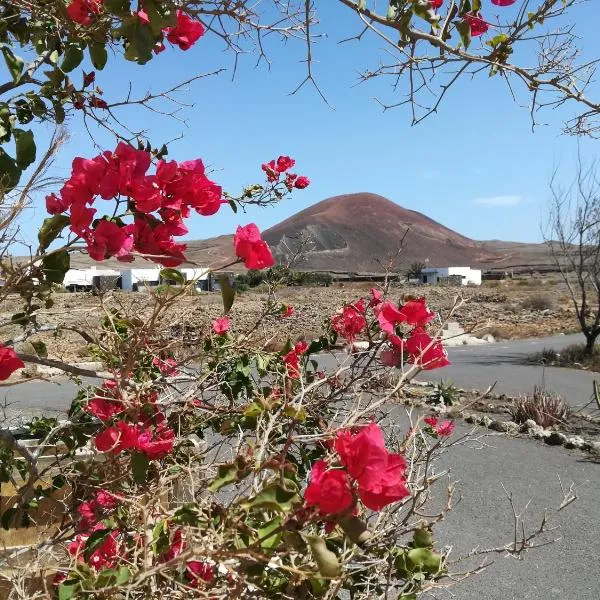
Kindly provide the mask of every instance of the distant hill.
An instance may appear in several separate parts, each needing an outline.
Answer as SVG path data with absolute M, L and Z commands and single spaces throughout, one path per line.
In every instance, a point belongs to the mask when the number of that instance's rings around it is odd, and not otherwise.
M 497 241 L 475 241 L 448 228 L 419 212 L 407 209 L 379 195 L 370 193 L 356 193 L 337 196 L 324 200 L 296 214 L 262 233 L 279 263 L 286 262 L 300 251 L 300 257 L 293 265 L 298 269 L 366 273 L 384 271 L 383 267 L 402 245 L 402 250 L 395 263 L 398 269 L 406 268 L 413 262 L 424 262 L 432 266 L 469 266 L 487 269 L 542 268 L 551 264 L 546 245 Z M 203 240 L 187 241 L 189 261 L 205 266 L 220 266 L 234 258 L 231 234 Z M 82 266 L 91 262 L 87 256 L 80 255 L 73 258 L 73 266 Z M 106 261 L 113 266 L 117 261 Z

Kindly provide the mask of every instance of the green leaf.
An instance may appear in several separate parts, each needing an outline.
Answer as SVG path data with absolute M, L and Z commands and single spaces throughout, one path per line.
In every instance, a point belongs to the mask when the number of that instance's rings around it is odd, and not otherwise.
M 176 13 L 168 3 L 163 4 L 154 0 L 144 0 L 144 8 L 150 20 L 150 29 L 154 35 L 159 35 L 164 28 L 175 25 L 177 20 L 176 17 Z
M 250 417 L 256 417 L 263 413 L 265 408 L 256 402 L 251 402 L 248 406 L 244 411 L 244 415 Z
M 233 199 L 229 199 L 228 202 L 232 210 L 236 215 L 238 211 L 238 209 L 236 202 Z
M 130 0 L 104 0 L 104 6 L 109 12 L 118 16 L 130 16 Z
M 44 358 L 48 356 L 47 346 L 46 345 L 43 341 L 32 341 L 31 343 L 37 355 Z
M 63 60 L 61 66 L 61 70 L 66 73 L 71 71 L 80 65 L 83 60 L 84 56 L 82 48 L 79 44 L 69 44 L 66 48 L 64 53 Z
M 7 46 L 2 46 L 2 51 L 4 58 L 5 62 L 13 80 L 16 84 L 20 80 L 22 72 L 23 72 L 24 62 L 22 58 L 14 54 L 11 49 Z
M 229 463 L 231 464 L 220 465 L 218 468 L 218 475 L 208 487 L 209 491 L 216 492 L 227 485 L 238 480 L 238 469 L 237 465 Z
M 14 129 L 14 133 L 16 149 L 16 162 L 19 168 L 25 169 L 35 161 L 36 157 L 36 147 L 33 132 L 29 130 Z
M 58 596 L 59 600 L 70 600 L 75 597 L 76 592 L 79 590 L 80 585 L 79 581 L 68 580 L 60 584 L 58 592 Z
M 44 273 L 46 281 L 53 283 L 62 284 L 65 276 L 70 267 L 70 256 L 66 249 L 59 252 L 54 252 L 44 256 L 42 260 L 42 269 Z
M 121 566 L 118 570 L 115 582 L 115 585 L 119 586 L 126 584 L 130 580 L 131 576 L 131 572 L 129 568 L 125 566 Z
M 91 61 L 94 67 L 99 70 L 103 69 L 107 62 L 108 57 L 106 48 L 103 43 L 94 42 L 89 47 L 89 52 Z
M 241 504 L 242 508 L 247 510 L 254 509 L 260 509 L 273 510 L 281 512 L 287 512 L 291 511 L 294 504 L 301 500 L 295 490 L 288 490 L 278 483 L 274 483 L 267 486 L 253 498 Z
M 235 290 L 232 286 L 227 275 L 223 274 L 218 274 L 218 280 L 220 285 L 223 304 L 225 315 L 229 312 L 234 302 L 235 296 Z
M 83 554 L 85 560 L 88 561 L 91 556 L 103 543 L 110 531 L 109 529 L 100 529 L 92 533 L 86 541 Z
M 464 47 L 466 50 L 469 46 L 471 41 L 471 31 L 469 23 L 465 20 L 462 20 L 455 25 L 460 35 Z
M 131 456 L 131 462 L 133 478 L 136 483 L 141 484 L 145 483 L 147 479 L 147 474 L 149 463 L 149 459 L 147 455 L 143 453 L 138 452 L 134 452 Z
M 409 550 L 407 556 L 410 561 L 421 570 L 430 573 L 437 573 L 440 571 L 442 563 L 442 557 L 441 555 L 426 548 L 414 548 L 416 549 Z
M 165 268 L 160 270 L 159 276 L 161 281 L 173 281 L 177 284 L 181 285 L 185 285 L 186 281 L 185 276 L 179 271 L 175 269 L 171 268 Z
M 281 539 L 282 535 L 281 531 L 276 534 L 273 534 L 281 525 L 283 521 L 283 516 L 277 516 L 258 529 L 258 536 L 261 541 L 260 543 L 261 547 L 271 549 L 276 548 Z
M 70 224 L 70 218 L 65 215 L 59 214 L 45 219 L 38 233 L 38 238 L 41 250 L 45 250 L 60 234 L 65 227 Z
M 22 173 L 21 169 L 17 165 L 15 160 L 11 157 L 0 147 L 0 192 L 5 193 L 11 191 L 18 183 Z

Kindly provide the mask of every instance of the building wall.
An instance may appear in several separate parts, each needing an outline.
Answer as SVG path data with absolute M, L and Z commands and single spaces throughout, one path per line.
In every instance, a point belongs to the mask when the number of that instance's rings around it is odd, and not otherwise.
M 453 276 L 457 276 L 461 278 L 462 285 L 474 284 L 475 285 L 481 285 L 481 270 L 475 269 L 468 267 L 428 267 L 422 270 L 423 278 L 423 283 L 430 284 L 434 284 L 438 283 L 440 279 L 444 279 Z

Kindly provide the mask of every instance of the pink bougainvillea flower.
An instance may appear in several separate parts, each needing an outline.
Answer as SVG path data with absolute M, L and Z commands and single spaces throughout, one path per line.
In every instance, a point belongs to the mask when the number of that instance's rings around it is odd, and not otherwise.
M 300 341 L 295 344 L 293 351 L 297 354 L 300 355 L 305 354 L 308 349 L 308 344 L 304 341 Z
M 269 182 L 273 183 L 279 180 L 280 173 L 277 169 L 276 160 L 272 160 L 268 162 L 261 165 L 262 170 L 264 171 Z
M 95 416 L 102 421 L 107 421 L 117 414 L 123 412 L 124 408 L 122 403 L 111 400 L 98 396 L 96 396 L 88 401 L 84 408 L 85 411 Z
M 266 242 L 262 240 L 260 232 L 258 228 L 253 222 L 245 226 L 238 226 L 234 238 L 234 245 L 236 256 L 244 261 L 245 266 L 249 269 L 255 269 L 259 270 L 273 266 L 275 263 L 270 249 Z
M 498 6 L 504 7 L 509 6 L 515 3 L 517 1 L 515 0 L 491 0 L 491 3 Z
M 364 476 L 359 482 L 358 494 L 364 505 L 372 510 L 378 511 L 390 504 L 398 501 L 410 495 L 409 489 L 407 488 L 405 476 L 406 462 L 402 456 L 398 454 L 388 453 L 385 466 L 379 471 L 376 477 L 371 477 L 367 480 Z
M 405 477 L 406 462 L 401 455 L 391 453 L 387 451 L 381 429 L 377 424 L 371 423 L 356 433 L 346 430 L 339 432 L 335 441 L 335 449 L 348 472 L 358 482 L 358 493 L 364 505 L 373 510 L 380 510 L 385 506 L 409 495 Z
M 183 539 L 182 530 L 178 528 L 174 532 L 169 549 L 160 555 L 158 559 L 159 563 L 164 563 L 169 561 L 177 557 L 181 553 L 185 546 L 185 543 Z
M 424 419 L 424 423 L 429 426 L 429 427 L 434 435 L 442 437 L 447 437 L 451 435 L 454 431 L 455 425 L 452 421 L 446 420 L 441 422 L 435 417 L 431 416 Z
M 135 428 L 131 425 L 119 420 L 116 424 L 97 434 L 94 439 L 96 448 L 101 452 L 109 452 L 113 454 L 119 454 L 121 451 L 135 448 L 137 440 L 137 436 Z
M 406 342 L 405 345 L 407 351 L 410 355 L 410 362 L 419 366 L 425 370 L 430 370 L 443 367 L 450 364 L 447 353 L 440 339 L 434 340 L 424 331 L 416 328 Z
M 13 349 L 2 345 L 0 345 L 0 380 L 3 381 L 7 379 L 17 370 L 25 367 L 24 362 L 18 357 Z
M 120 558 L 118 537 L 119 533 L 117 530 L 108 531 L 103 524 L 98 523 L 91 532 L 83 534 L 79 534 L 69 545 L 68 549 L 70 554 L 82 562 L 85 560 L 84 551 L 87 540 L 91 534 L 102 530 L 106 531 L 106 535 L 102 539 L 102 541 L 90 555 L 85 562 L 90 566 L 98 570 L 114 566 Z
M 159 459 L 164 457 L 172 450 L 175 436 L 174 431 L 163 423 L 155 427 L 154 431 L 148 428 L 141 430 L 138 435 L 136 442 L 136 450 L 145 454 L 151 460 Z
M 435 313 L 427 308 L 425 298 L 422 297 L 417 299 L 406 302 L 399 311 L 402 316 L 400 321 L 415 327 L 423 327 L 435 318 Z
M 294 187 L 298 189 L 304 189 L 310 185 L 310 180 L 308 177 L 304 176 L 300 176 L 296 178 L 294 183 Z
M 84 26 L 89 26 L 99 13 L 104 0 L 72 0 L 66 10 L 68 16 L 71 20 Z
M 469 24 L 471 37 L 476 37 L 480 36 L 488 31 L 489 27 L 488 23 L 483 20 L 480 13 L 471 12 L 473 13 L 467 13 L 463 15 L 463 19 Z
M 319 460 L 312 465 L 310 482 L 305 492 L 305 498 L 307 505 L 318 507 L 322 515 L 326 515 L 338 513 L 349 509 L 353 503 L 353 497 L 350 480 L 347 473 L 343 470 L 339 469 L 329 469 L 326 460 Z
M 283 173 L 288 170 L 292 168 L 295 164 L 295 160 L 287 156 L 279 156 L 275 164 L 275 168 L 278 173 Z
M 440 8 L 443 4 L 444 0 L 429 0 L 429 4 L 431 8 L 436 9 Z
M 162 375 L 166 377 L 173 377 L 179 375 L 178 365 L 177 361 L 173 358 L 162 359 L 158 357 L 154 357 L 152 362 L 153 366 L 157 367 Z
M 214 568 L 208 563 L 200 561 L 188 561 L 186 565 L 186 575 L 189 587 L 197 588 L 200 582 L 210 583 L 214 578 Z
M 284 364 L 286 365 L 287 373 L 290 378 L 297 379 L 300 377 L 300 366 L 299 355 L 293 350 L 284 355 L 283 360 Z
M 57 197 L 55 194 L 51 194 L 46 197 L 46 209 L 49 214 L 59 214 L 66 211 L 69 207 L 69 203 L 61 197 Z
M 295 312 L 293 306 L 289 305 L 283 305 L 282 308 L 282 316 L 287 318 L 293 316 Z
M 213 321 L 212 326 L 214 332 L 219 335 L 224 335 L 230 328 L 231 322 L 228 316 L 224 316 L 218 318 Z
M 121 226 L 111 221 L 103 220 L 99 221 L 95 228 L 90 232 L 86 236 L 87 247 L 90 258 L 97 261 L 102 261 L 111 257 L 116 257 L 119 259 L 131 259 L 131 253 L 134 244 L 133 233 L 134 229 L 132 225 Z
M 381 291 L 375 288 L 371 288 L 370 292 L 371 296 L 371 300 L 369 302 L 369 307 L 373 307 L 377 306 L 382 303 L 382 299 L 383 295 Z
M 78 235 L 82 236 L 89 232 L 89 228 L 93 220 L 97 209 L 90 208 L 83 204 L 73 204 L 70 208 L 70 229 Z
M 380 361 L 384 366 L 393 367 L 397 367 L 401 366 L 402 362 L 402 356 L 399 352 L 392 348 L 388 348 L 381 351 L 379 357 Z
M 364 329 L 367 323 L 364 315 L 365 311 L 364 302 L 360 300 L 352 304 L 348 304 L 343 307 L 342 311 L 331 318 L 331 322 L 332 328 L 349 342 L 352 343 L 355 339 Z
M 387 452 L 382 432 L 377 424 L 373 423 L 361 428 L 356 434 L 349 430 L 343 430 L 338 433 L 335 440 L 335 449 L 340 458 L 342 464 L 353 478 L 359 480 L 364 477 L 369 479 L 386 465 L 386 458 Z
M 103 490 L 98 490 L 95 497 L 95 501 L 100 508 L 109 509 L 114 509 L 122 498 L 119 496 L 110 492 Z
M 177 13 L 177 24 L 173 27 L 167 28 L 163 30 L 166 35 L 168 41 L 177 46 L 182 50 L 187 50 L 193 46 L 199 38 L 203 36 L 205 32 L 205 28 L 201 22 L 193 19 L 186 14 L 179 10 Z
M 288 190 L 288 191 L 292 191 L 294 187 L 295 182 L 298 177 L 298 175 L 291 173 L 286 173 L 284 183 Z
M 402 322 L 405 318 L 396 305 L 388 300 L 379 305 L 376 311 L 377 317 L 381 330 L 386 333 L 390 334 L 394 334 L 395 325 Z

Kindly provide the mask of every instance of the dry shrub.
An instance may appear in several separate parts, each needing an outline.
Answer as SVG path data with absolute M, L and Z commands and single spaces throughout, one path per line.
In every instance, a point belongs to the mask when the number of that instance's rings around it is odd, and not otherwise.
M 567 420 L 570 412 L 569 408 L 562 399 L 562 398 L 553 392 L 544 389 L 536 385 L 532 395 L 527 396 L 523 396 L 516 400 L 510 412 L 514 421 L 518 423 L 523 423 L 529 419 L 533 420 L 539 425 L 543 427 L 550 427 L 556 424 Z
M 526 309 L 537 311 L 547 310 L 553 308 L 554 304 L 551 298 L 543 294 L 535 294 L 525 299 L 521 302 L 521 306 Z
M 487 280 L 482 282 L 482 286 L 488 288 L 496 288 L 500 287 L 500 281 L 498 280 Z

